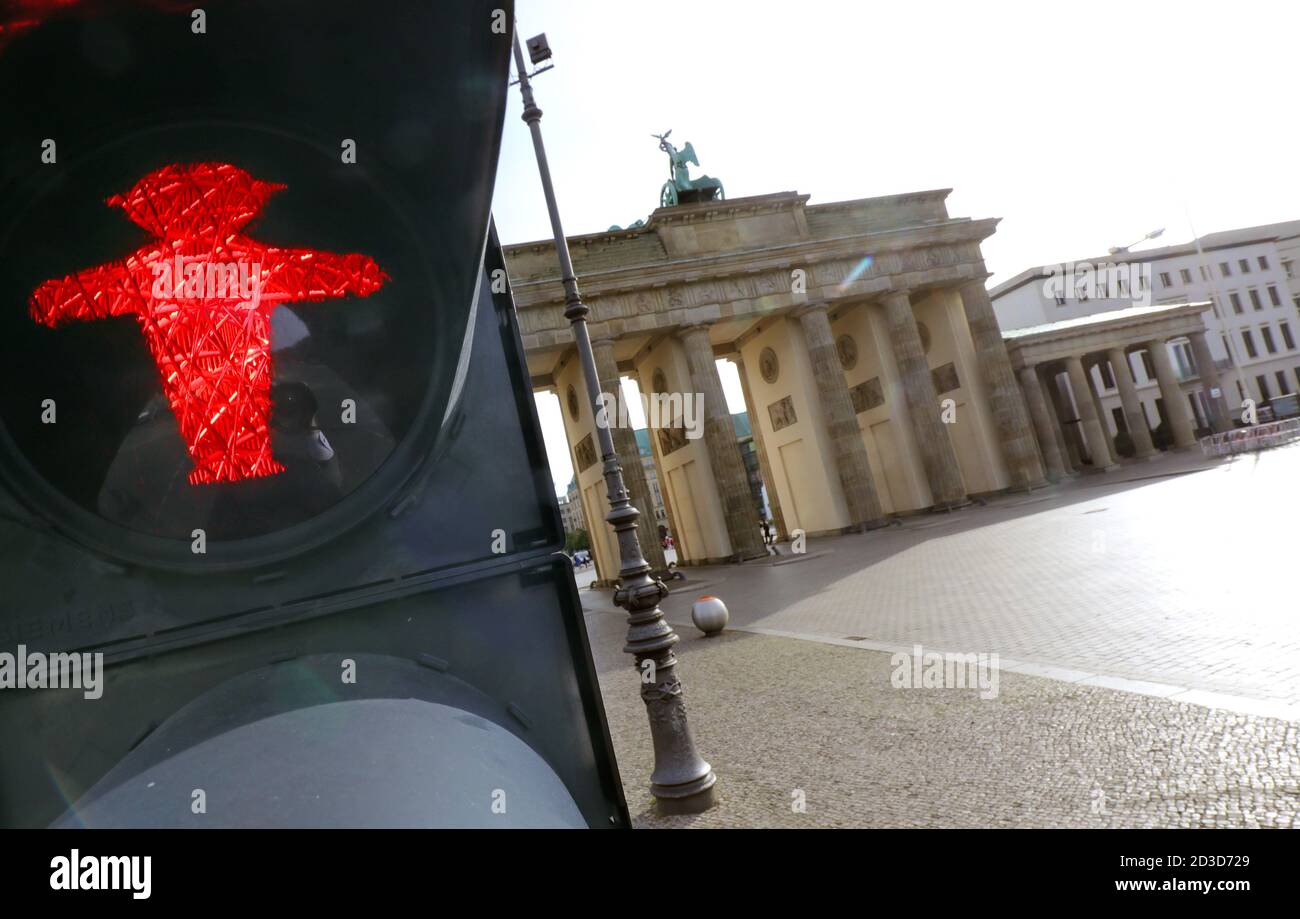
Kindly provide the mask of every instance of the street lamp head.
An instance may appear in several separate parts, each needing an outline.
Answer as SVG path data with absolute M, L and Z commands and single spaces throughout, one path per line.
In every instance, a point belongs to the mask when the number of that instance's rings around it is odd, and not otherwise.
M 1165 232 L 1164 228 L 1158 228 L 1144 235 L 1144 237 L 1136 242 L 1125 246 L 1109 248 L 1109 254 L 1113 256 L 1130 252 L 1132 246 L 1141 244 L 1142 242 L 1155 239 L 1161 236 Z
M 532 65 L 538 65 L 552 57 L 552 52 L 544 32 L 527 40 L 527 48 Z

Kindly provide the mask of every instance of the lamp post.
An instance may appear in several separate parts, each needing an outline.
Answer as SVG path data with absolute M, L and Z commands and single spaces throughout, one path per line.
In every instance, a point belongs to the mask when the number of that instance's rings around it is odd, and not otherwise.
M 690 733 L 673 648 L 680 638 L 663 617 L 659 604 L 668 592 L 665 584 L 651 576 L 651 567 L 643 556 L 637 534 L 638 510 L 631 505 L 610 429 L 598 422 L 596 431 L 611 511 L 606 519 L 615 530 L 620 554 L 620 583 L 614 594 L 614 602 L 628 613 L 629 627 L 625 652 L 633 655 L 641 683 L 641 694 L 649 719 L 655 761 L 650 789 L 663 813 L 702 813 L 715 803 L 716 777 L 709 764 L 699 756 Z M 523 52 L 516 29 L 513 39 L 513 50 L 524 107 L 522 118 L 529 126 L 558 255 L 565 298 L 565 317 L 570 320 L 589 399 L 600 418 L 600 385 L 586 320 L 589 309 L 582 301 L 560 217 L 540 128 L 542 113 L 534 98 Z M 529 41 L 530 56 L 534 64 L 551 57 L 543 35 Z
M 1164 228 L 1158 228 L 1146 234 L 1139 240 L 1125 246 L 1117 247 L 1111 247 L 1108 252 L 1112 255 L 1123 253 L 1128 253 L 1132 247 L 1140 244 L 1146 241 L 1155 239 L 1164 234 Z

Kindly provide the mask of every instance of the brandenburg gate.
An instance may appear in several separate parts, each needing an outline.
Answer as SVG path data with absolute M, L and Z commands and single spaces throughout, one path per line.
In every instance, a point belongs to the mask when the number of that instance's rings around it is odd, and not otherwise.
M 806 195 L 790 192 L 735 199 L 684 201 L 657 209 L 643 225 L 574 237 L 569 244 L 586 303 L 602 390 L 619 395 L 621 376 L 633 377 L 643 393 L 677 393 L 703 400 L 703 436 L 688 437 L 681 419 L 651 419 L 653 458 L 681 564 L 701 564 L 766 556 L 759 520 L 715 361 L 722 358 L 736 363 L 775 523 L 782 538 L 798 531 L 814 536 L 878 528 L 895 515 L 960 508 L 973 496 L 1045 485 L 1045 467 L 1024 398 L 986 292 L 981 242 L 993 233 L 998 220 L 951 217 L 945 204 L 949 189 L 811 205 Z M 594 435 L 596 419 L 585 394 L 564 306 L 553 243 L 535 242 L 505 247 L 533 386 L 558 394 L 585 517 L 602 521 L 608 511 Z M 651 505 L 633 431 L 615 427 L 614 434 L 633 502 L 645 513 Z M 600 577 L 618 572 L 618 556 L 609 527 L 588 525 Z M 654 538 L 642 540 L 653 565 L 662 566 L 662 551 Z

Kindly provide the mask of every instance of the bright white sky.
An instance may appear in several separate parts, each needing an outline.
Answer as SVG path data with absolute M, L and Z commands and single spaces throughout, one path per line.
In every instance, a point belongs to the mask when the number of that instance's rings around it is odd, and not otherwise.
M 651 134 L 672 129 L 674 143 L 693 142 L 704 173 L 723 179 L 729 198 L 797 189 L 817 203 L 934 188 L 953 188 L 947 205 L 954 216 L 1003 218 L 998 231 L 982 248 L 995 283 L 1033 265 L 1094 256 L 1164 226 L 1163 245 L 1192 239 L 1191 220 L 1200 233 L 1299 218 L 1297 69 L 1300 5 L 1290 0 L 1140 0 L 1055 3 L 843 0 L 700 0 L 680 5 L 640 0 L 518 0 L 521 35 L 547 32 L 556 66 L 535 82 L 544 135 L 566 232 L 574 236 L 645 218 L 655 208 L 668 165 Z M 550 228 L 516 87 L 511 96 L 494 207 L 502 241 L 509 243 L 550 237 Z M 538 402 L 556 484 L 562 490 L 572 475 L 557 399 L 542 396 Z M 744 410 L 734 372 L 723 377 L 733 411 Z

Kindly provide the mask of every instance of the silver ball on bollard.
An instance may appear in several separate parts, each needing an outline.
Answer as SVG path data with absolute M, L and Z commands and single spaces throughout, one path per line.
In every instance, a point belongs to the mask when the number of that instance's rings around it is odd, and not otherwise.
M 708 637 L 720 634 L 725 628 L 729 620 L 729 614 L 725 605 L 719 598 L 711 596 L 701 596 L 694 604 L 692 608 L 692 619 L 696 627 Z

